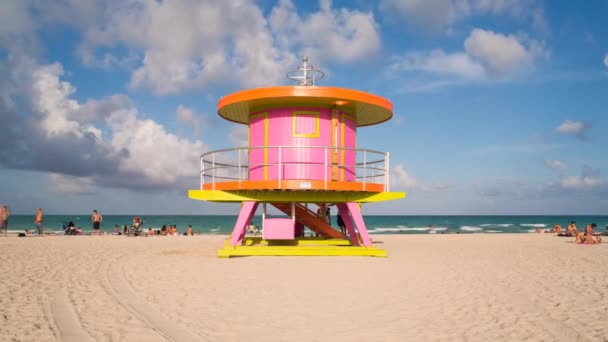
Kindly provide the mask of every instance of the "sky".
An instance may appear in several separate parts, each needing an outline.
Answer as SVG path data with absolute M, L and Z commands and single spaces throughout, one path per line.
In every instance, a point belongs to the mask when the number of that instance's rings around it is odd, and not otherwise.
M 145 0 L 7 0 L 0 3 L 0 203 L 8 204 L 14 214 L 31 214 L 40 206 L 49 214 L 81 214 L 96 209 L 106 214 L 236 214 L 238 206 L 189 200 L 186 190 L 199 188 L 199 156 L 208 151 L 244 145 L 246 127 L 226 121 L 215 114 L 220 97 L 249 88 L 292 84 L 284 75 L 297 67 L 303 55 L 327 76 L 317 85 L 353 88 L 382 96 L 393 102 L 394 115 L 390 122 L 358 129 L 358 147 L 391 152 L 391 191 L 406 191 L 407 199 L 363 206 L 366 214 L 427 215 L 608 214 L 608 30 L 606 1 L 468 0 L 293 1 Z

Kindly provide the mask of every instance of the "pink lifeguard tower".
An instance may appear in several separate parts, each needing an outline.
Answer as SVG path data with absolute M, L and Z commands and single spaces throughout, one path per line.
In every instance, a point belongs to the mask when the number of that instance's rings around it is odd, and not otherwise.
M 386 256 L 386 251 L 373 246 L 361 213 L 360 204 L 405 198 L 405 192 L 389 192 L 389 153 L 357 148 L 356 128 L 381 123 L 392 118 L 392 103 L 385 98 L 352 89 L 316 86 L 315 82 L 323 77 L 323 73 L 309 64 L 305 56 L 297 71 L 289 72 L 286 77 L 296 81 L 298 85 L 250 89 L 234 93 L 220 99 L 217 114 L 230 121 L 249 126 L 249 142 L 247 146 L 209 152 L 201 155 L 200 189 L 189 191 L 189 198 L 206 201 L 242 203 L 239 215 L 231 235 L 223 249 L 218 250 L 219 257 L 257 255 L 297 255 Z M 262 206 L 262 236 L 247 236 L 247 230 L 260 203 Z M 336 207 L 345 229 L 338 228 L 336 219 L 328 221 L 325 210 Z M 267 214 L 269 204 L 283 213 L 282 218 Z M 305 227 L 314 233 L 314 237 L 305 237 Z

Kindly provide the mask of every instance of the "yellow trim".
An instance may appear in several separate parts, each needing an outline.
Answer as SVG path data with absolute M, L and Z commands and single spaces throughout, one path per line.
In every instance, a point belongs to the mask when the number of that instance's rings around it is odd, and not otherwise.
M 223 258 L 228 258 L 234 256 L 360 256 L 387 257 L 387 251 L 373 247 L 334 246 L 237 246 L 231 247 L 229 246 L 222 249 L 218 250 L 218 257 Z
M 264 146 L 268 146 L 269 144 L 269 119 L 268 112 L 261 112 L 263 113 L 258 113 L 250 116 L 250 124 L 252 119 L 262 116 L 264 117 Z M 268 148 L 264 148 L 264 170 L 263 172 L 264 176 L 264 180 L 268 180 L 268 164 L 269 156 Z M 249 146 L 251 146 L 250 142 L 249 141 Z
M 345 135 L 344 131 L 345 127 L 345 118 L 349 119 L 356 125 L 355 117 L 345 112 L 342 112 L 341 119 L 341 148 L 342 146 L 341 155 L 341 181 L 344 181 L 345 173 L 345 152 L 344 148 L 345 144 Z M 354 146 L 356 149 L 356 133 L 355 136 L 355 146 Z
M 281 242 L 283 246 L 338 246 L 352 246 L 351 240 L 343 239 L 329 239 L 314 237 L 300 237 L 293 240 L 286 240 Z M 265 246 L 269 245 L 269 242 L 261 237 L 254 237 L 248 236 L 243 239 L 243 245 L 246 246 L 264 245 Z M 279 242 L 274 241 L 270 244 L 275 244 Z M 230 238 L 227 239 L 229 242 Z
M 313 111 L 294 111 L 292 114 L 292 137 L 299 137 L 316 138 L 320 137 L 320 113 Z M 315 115 L 315 133 L 297 133 L 296 127 L 297 117 L 299 115 Z
M 268 191 L 246 190 L 225 191 L 221 190 L 188 190 L 188 197 L 191 199 L 216 202 L 234 202 L 239 203 L 244 201 L 273 202 L 277 203 L 282 202 L 318 203 L 319 199 L 319 193 L 314 191 Z M 406 196 L 405 192 L 388 192 L 376 193 L 356 192 L 337 191 L 333 192 L 323 192 L 323 201 L 329 203 L 362 202 L 380 202 L 405 198 Z

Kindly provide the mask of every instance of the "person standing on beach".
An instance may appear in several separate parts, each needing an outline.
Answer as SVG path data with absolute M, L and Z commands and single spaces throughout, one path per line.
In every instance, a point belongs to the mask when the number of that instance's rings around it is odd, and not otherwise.
M 4 230 L 4 234 L 7 235 L 8 225 L 8 218 L 10 214 L 10 211 L 7 205 L 0 205 L 0 233 L 3 229 Z
M 43 212 L 41 208 L 38 208 L 36 212 L 35 219 L 35 223 L 37 227 L 39 236 L 43 236 L 44 235 L 43 222 L 43 216 L 44 216 Z
M 93 234 L 95 235 L 99 235 L 100 233 L 100 231 L 101 223 L 103 219 L 101 214 L 99 214 L 97 210 L 93 210 L 92 218 L 93 230 Z

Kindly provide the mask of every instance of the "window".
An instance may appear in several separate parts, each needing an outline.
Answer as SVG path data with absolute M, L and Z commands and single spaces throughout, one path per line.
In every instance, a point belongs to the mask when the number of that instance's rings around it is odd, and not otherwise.
M 318 138 L 320 135 L 320 116 L 319 112 L 309 111 L 293 111 L 293 127 L 292 131 L 293 137 L 299 137 Z

